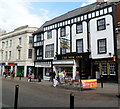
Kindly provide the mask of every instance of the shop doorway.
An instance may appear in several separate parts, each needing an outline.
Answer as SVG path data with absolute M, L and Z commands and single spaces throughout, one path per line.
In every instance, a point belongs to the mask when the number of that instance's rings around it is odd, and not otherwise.
M 23 78 L 24 74 L 24 66 L 18 66 L 17 69 L 17 75 L 19 78 L 21 75 Z M 22 72 L 22 75 L 21 74 Z
M 41 77 L 42 80 L 43 78 L 43 68 L 41 67 L 37 67 L 37 77 Z

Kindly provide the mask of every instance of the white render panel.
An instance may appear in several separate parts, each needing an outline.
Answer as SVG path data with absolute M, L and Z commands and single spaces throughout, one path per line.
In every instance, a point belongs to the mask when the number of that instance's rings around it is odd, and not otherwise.
M 81 39 L 83 39 L 83 52 L 87 52 L 87 22 L 83 21 L 85 22 L 81 22 L 83 23 L 83 33 L 76 34 L 76 25 L 75 23 L 72 27 L 72 52 L 76 52 L 76 40 Z
M 114 41 L 113 26 L 113 19 L 111 15 L 107 15 L 105 16 L 93 19 L 90 21 L 90 35 L 91 43 L 90 41 L 91 45 L 91 57 L 94 59 L 105 58 L 112 57 L 114 54 Z M 98 51 L 97 40 L 101 39 L 105 39 L 106 37 L 107 46 L 106 44 L 107 48 L 107 53 L 105 54 L 98 54 Z M 106 25 L 106 29 L 105 30 L 97 31 L 97 20 L 101 19 L 104 18 L 105 18 L 106 24 L 110 24 L 108 25 Z M 108 54 L 111 53 L 111 56 Z
M 44 33 L 44 51 L 43 58 L 46 59 L 54 59 L 54 58 L 56 54 L 55 55 L 56 51 L 56 30 L 52 30 L 52 38 L 51 39 L 47 39 L 47 32 Z M 47 58 L 45 57 L 45 53 L 46 45 L 51 45 L 49 44 L 54 44 L 54 57 Z

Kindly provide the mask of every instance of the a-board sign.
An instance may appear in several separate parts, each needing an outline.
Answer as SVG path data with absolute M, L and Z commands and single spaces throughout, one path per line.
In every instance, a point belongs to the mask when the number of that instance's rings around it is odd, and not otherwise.
M 82 86 L 82 88 L 97 88 L 98 87 L 97 83 L 97 79 L 83 79 L 81 80 Z

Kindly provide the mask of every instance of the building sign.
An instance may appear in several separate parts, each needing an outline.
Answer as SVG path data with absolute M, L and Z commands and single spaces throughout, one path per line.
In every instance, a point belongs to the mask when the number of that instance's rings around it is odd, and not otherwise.
M 66 64 L 69 65 L 67 64 L 71 65 L 72 64 L 73 66 L 74 62 L 73 60 L 68 60 L 70 61 L 53 61 L 53 64 L 56 65 L 61 65 Z
M 81 81 L 83 89 L 84 88 L 97 88 L 98 87 L 97 83 L 97 79 L 82 79 Z
M 70 49 L 70 40 L 64 38 L 60 38 L 60 48 Z
M 4 63 L 0 63 L 0 65 L 7 65 Z
M 12 66 L 17 65 L 17 63 L 8 63 L 8 65 Z
M 48 62 L 35 62 L 35 67 L 44 67 L 49 68 L 53 65 L 52 64 L 49 60 Z

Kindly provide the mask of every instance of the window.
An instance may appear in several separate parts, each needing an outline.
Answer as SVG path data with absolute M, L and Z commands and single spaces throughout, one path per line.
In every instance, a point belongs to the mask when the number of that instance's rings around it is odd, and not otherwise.
M 46 52 L 45 57 L 47 58 L 54 57 L 54 44 L 50 44 L 52 45 L 46 45 L 46 49 L 45 50 Z
M 66 33 L 65 27 L 62 27 L 61 30 L 61 37 L 63 37 L 67 34 Z
M 77 46 L 76 44 L 77 52 L 78 53 L 82 53 L 83 51 L 83 39 L 79 39 L 81 40 L 77 40 L 76 42 Z
M 19 45 L 21 45 L 22 41 L 21 37 L 20 39 L 19 37 Z
M 106 39 L 100 39 L 102 40 L 98 40 L 98 54 L 106 53 L 107 52 L 106 47 Z
M 81 24 L 76 24 L 76 33 L 79 34 L 77 33 L 82 33 L 83 31 L 83 25 Z
M 42 55 L 42 51 L 43 53 L 42 49 L 38 48 L 40 49 L 37 49 L 37 56 L 38 56 Z
M 21 50 L 18 50 L 18 59 L 22 58 L 21 57 Z
M 103 75 L 107 75 L 107 64 L 102 64 L 102 70 L 101 68 L 102 74 Z
M 8 46 L 8 41 L 6 41 L 6 49 Z
M 115 63 L 111 63 L 110 66 L 110 75 L 116 75 L 115 67 Z
M 3 52 L 2 50 L 1 57 L 3 61 Z
M 11 60 L 11 51 L 9 51 L 9 60 Z
M 28 49 L 28 58 L 32 58 L 32 49 Z
M 43 34 L 39 34 L 38 36 L 37 34 L 37 41 L 42 41 L 43 39 Z M 48 38 L 49 37 L 48 39 L 51 37 L 52 39 L 52 34 L 51 33 L 47 33 L 49 34 Z M 50 35 L 51 35 L 51 36 L 50 36 Z
M 29 36 L 29 43 L 32 44 L 33 42 L 33 37 L 31 36 Z
M 47 33 L 47 39 L 51 39 L 52 37 L 52 31 L 50 29 Z
M 66 54 L 66 49 L 64 48 L 60 48 L 61 50 L 61 54 Z
M 97 29 L 98 31 L 103 30 L 107 29 L 106 28 L 105 22 L 105 18 L 103 19 L 101 19 L 97 21 Z
M 5 54 L 6 52 L 6 61 L 8 58 L 8 52 L 6 50 Z
M 2 48 L 4 48 L 5 44 L 5 42 L 2 42 Z
M 10 40 L 10 47 L 12 47 L 12 40 Z

